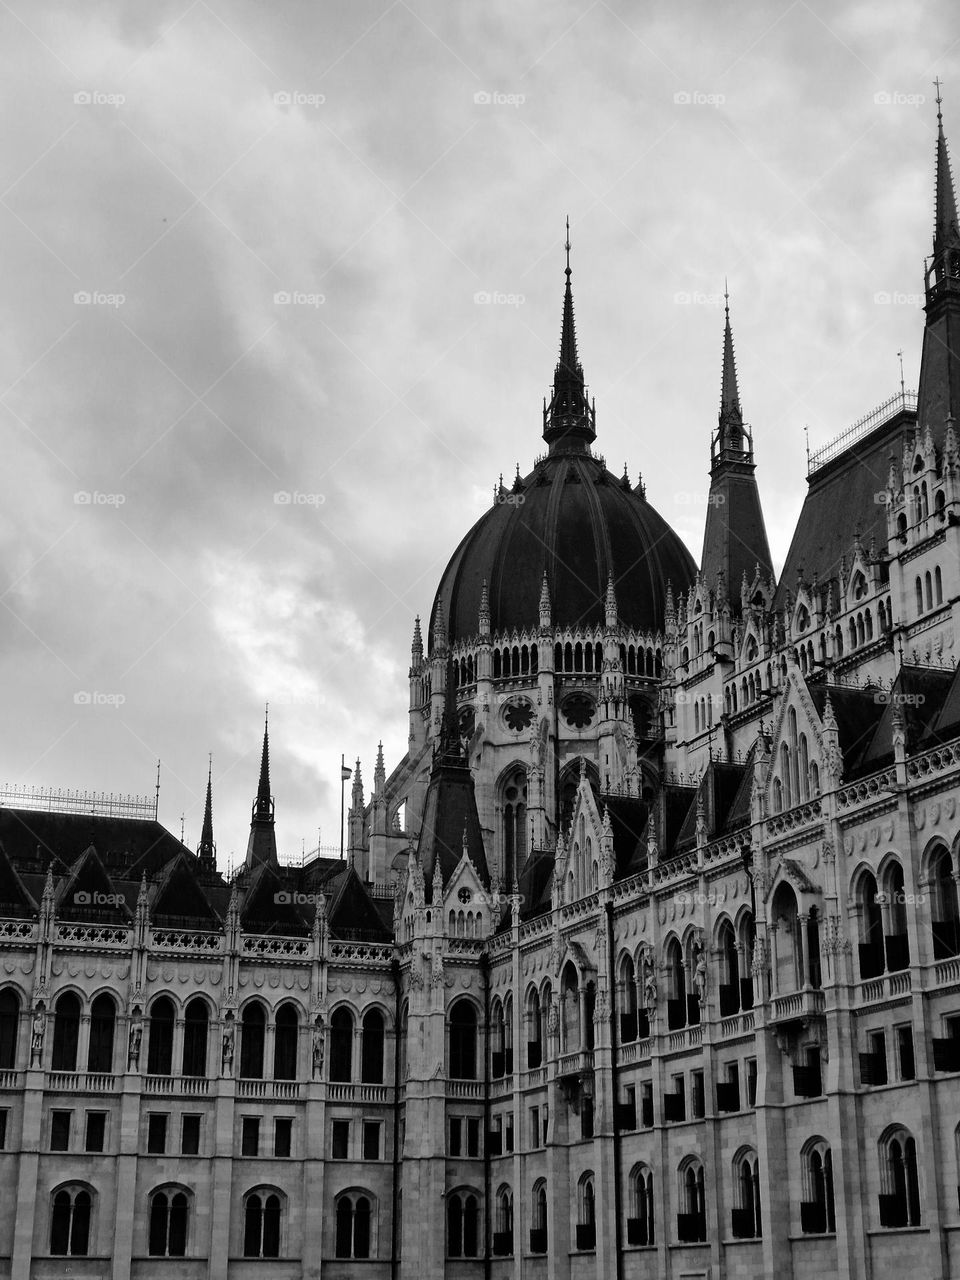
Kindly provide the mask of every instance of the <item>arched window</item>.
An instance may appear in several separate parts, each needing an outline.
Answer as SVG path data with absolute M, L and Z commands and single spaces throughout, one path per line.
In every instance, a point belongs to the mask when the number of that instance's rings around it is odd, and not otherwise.
M 527 776 L 524 769 L 516 769 L 511 772 L 503 784 L 502 797 L 504 847 L 504 880 L 507 885 L 511 884 L 515 876 L 519 874 L 525 860 L 527 846 L 526 827 Z
M 888 971 L 895 972 L 909 967 L 910 962 L 909 941 L 907 925 L 906 898 L 903 869 L 899 862 L 893 861 L 883 876 L 883 899 L 886 919 L 885 940 L 886 966 Z
M 561 1007 L 562 1011 L 561 1028 L 562 1036 L 560 1049 L 564 1052 L 571 1052 L 581 1048 L 581 1028 L 580 1005 L 579 974 L 572 961 L 568 961 L 564 968 L 561 981 Z
M 173 1036 L 174 1026 L 174 1007 L 172 1002 L 167 996 L 159 996 L 150 1007 L 149 1025 L 148 1061 L 147 1072 L 152 1075 L 172 1075 Z
M 721 1016 L 729 1016 L 740 1011 L 741 1003 L 739 961 L 734 930 L 730 920 L 724 920 L 718 932 L 718 946 L 721 958 L 721 979 L 718 992 Z
M 91 1007 L 90 1030 L 87 1067 L 88 1072 L 109 1073 L 113 1072 L 113 1055 L 115 1032 L 116 1006 L 111 996 L 103 993 L 94 999 Z
M 526 1018 L 527 1032 L 527 1069 L 536 1069 L 542 1064 L 543 1054 L 543 1041 L 542 1010 L 539 992 L 536 988 L 532 988 L 528 997 Z
M 632 1211 L 632 1216 L 627 1218 L 627 1240 L 629 1244 L 651 1246 L 655 1244 L 653 1185 L 653 1172 L 646 1164 L 638 1164 L 632 1171 L 630 1177 L 630 1200 L 628 1212 Z
M 576 1238 L 576 1247 L 580 1250 L 593 1250 L 596 1246 L 596 1210 L 594 1176 L 592 1172 L 583 1173 L 578 1184 L 578 1196 Z
M 954 879 L 951 853 L 941 845 L 934 852 L 930 860 L 930 876 L 933 888 L 933 915 L 932 926 L 934 959 L 941 959 L 958 954 L 960 950 L 960 929 L 958 923 L 957 885 Z
M 698 1242 L 706 1240 L 705 1202 L 704 1193 L 704 1171 L 702 1163 L 695 1157 L 687 1157 L 679 1166 L 679 1201 L 681 1209 L 677 1216 L 677 1233 L 679 1242 Z
M 336 1221 L 335 1252 L 336 1258 L 357 1258 L 363 1259 L 371 1257 L 371 1237 L 372 1199 L 369 1195 L 350 1192 L 340 1196 L 336 1203 Z
M 52 1196 L 51 1209 L 50 1254 L 58 1256 L 87 1256 L 89 1252 L 92 1208 L 92 1197 L 90 1191 L 82 1186 L 67 1186 L 59 1189 Z
M 810 799 L 809 775 L 809 762 L 807 741 L 805 733 L 799 733 L 798 755 L 799 801 L 804 803 Z
M 916 1145 L 914 1139 L 904 1127 L 895 1127 L 886 1131 L 879 1144 L 881 1187 L 879 1202 L 880 1225 L 885 1227 L 919 1226 L 921 1221 L 921 1212 Z
M 240 1073 L 241 1078 L 256 1079 L 263 1079 L 266 1016 L 263 1006 L 255 1001 L 244 1006 L 241 1021 Z
M 363 1019 L 361 1039 L 361 1081 L 365 1083 L 383 1083 L 385 1026 L 383 1014 L 379 1009 L 374 1008 L 367 1011 Z
M 476 1079 L 477 1071 L 477 1013 L 473 1004 L 467 998 L 455 1001 L 450 1013 L 450 1076 L 454 1079 Z
M 243 1257 L 280 1257 L 282 1204 L 280 1196 L 273 1190 L 261 1188 L 248 1194 L 244 1204 L 244 1234 Z
M 935 601 L 935 605 L 941 605 L 943 600 L 942 585 L 942 576 L 940 567 L 936 566 L 934 572 L 934 579 Z
M 884 972 L 884 946 L 883 925 L 877 884 L 873 873 L 868 871 L 861 876 L 857 895 L 860 917 L 859 967 L 861 979 L 865 980 L 876 977 Z
M 802 953 L 802 939 L 800 935 L 800 923 L 795 892 L 790 885 L 782 882 L 774 894 L 772 909 L 773 924 L 776 929 L 776 967 L 777 989 L 781 995 L 799 990 L 802 985 L 802 976 L 800 970 L 800 960 Z
M 636 976 L 633 958 L 629 953 L 623 957 L 620 967 L 619 983 L 620 1003 L 620 1043 L 630 1043 L 639 1037 L 638 1013 L 638 998 Z
M 149 1231 L 148 1252 L 150 1256 L 184 1257 L 186 1252 L 188 1221 L 188 1198 L 185 1192 L 174 1188 L 166 1188 L 154 1192 L 150 1198 L 149 1213 Z
M 688 1012 L 686 982 L 686 976 L 680 944 L 676 937 L 672 937 L 667 945 L 666 956 L 668 983 L 668 997 L 667 1002 L 668 1028 L 672 1030 L 682 1028 L 687 1025 Z
M 541 1179 L 534 1184 L 532 1193 L 530 1243 L 530 1253 L 542 1254 L 547 1252 L 548 1239 L 547 1216 L 547 1192 L 545 1180 Z
M 739 1151 L 734 1159 L 733 1166 L 736 1207 L 732 1210 L 732 1235 L 736 1238 L 757 1238 L 762 1235 L 761 1218 L 760 1187 L 758 1173 L 758 1160 L 756 1152 L 748 1148 Z
M 932 580 L 930 572 L 926 571 L 924 575 L 926 607 L 928 611 L 933 605 Z
M 20 1002 L 17 992 L 10 988 L 0 991 L 0 1069 L 14 1069 L 17 1063 L 17 1047 L 20 1012 Z
M 473 1192 L 462 1191 L 454 1192 L 447 1196 L 447 1253 L 450 1258 L 471 1257 L 478 1257 L 479 1233 L 479 1210 L 478 1197 Z
M 508 1185 L 504 1184 L 497 1190 L 495 1204 L 495 1218 L 493 1244 L 493 1253 L 497 1256 L 508 1256 L 512 1254 L 514 1249 L 513 1236 L 513 1194 Z
M 834 1233 L 835 1229 L 834 1193 L 831 1150 L 821 1137 L 809 1139 L 801 1151 L 803 1196 L 800 1207 L 801 1231 L 806 1234 Z
M 275 1020 L 275 1033 L 273 1075 L 276 1080 L 293 1080 L 297 1078 L 298 1070 L 299 1019 L 296 1007 L 291 1002 L 286 1002 L 277 1009 Z
M 54 1034 L 51 1069 L 55 1071 L 74 1072 L 77 1068 L 77 1061 L 81 1007 L 79 997 L 74 992 L 66 992 L 59 997 L 55 1006 Z
M 348 1082 L 352 1080 L 352 1057 L 354 1033 L 354 1022 L 352 1013 L 347 1007 L 341 1006 L 332 1014 L 330 1037 L 330 1080 L 334 1082 Z
M 196 996 L 187 1005 L 185 1013 L 182 1070 L 184 1076 L 199 1078 L 206 1076 L 209 1012 L 206 1001 Z

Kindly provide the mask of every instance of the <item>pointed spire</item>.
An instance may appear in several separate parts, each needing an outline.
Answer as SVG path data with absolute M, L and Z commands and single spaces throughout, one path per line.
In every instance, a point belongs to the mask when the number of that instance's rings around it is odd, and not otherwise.
M 434 656 L 444 653 L 447 647 L 447 634 L 445 612 L 442 599 L 437 599 L 433 625 L 432 644 Z
M 363 808 L 364 800 L 364 793 L 361 770 L 361 764 L 359 756 L 356 761 L 353 777 L 351 796 L 352 806 L 354 810 L 359 810 Z
M 265 719 L 260 771 L 258 789 L 255 807 L 255 818 L 272 817 L 272 806 L 270 788 L 269 769 L 268 704 L 265 708 Z
M 376 795 L 381 795 L 384 791 L 386 779 L 382 740 L 378 745 L 374 776 L 374 790 Z
M 548 629 L 551 625 L 552 606 L 551 602 L 547 572 L 544 568 L 542 580 L 540 597 L 539 602 L 539 624 L 542 629 Z
M 742 413 L 740 403 L 729 306 L 729 294 L 725 280 L 725 318 L 720 413 L 721 426 L 728 422 L 742 424 Z
M 550 445 L 550 453 L 563 449 L 584 452 L 595 437 L 595 412 L 586 395 L 583 369 L 580 363 L 577 348 L 571 280 L 569 222 L 569 217 L 566 224 L 566 275 L 559 360 L 555 370 L 552 397 L 544 409 L 544 438 Z
M 479 635 L 484 638 L 489 637 L 491 628 L 491 622 L 488 585 L 485 577 L 482 582 L 478 621 Z
M 938 260 L 942 260 L 947 250 L 960 248 L 960 231 L 948 149 L 943 127 L 942 102 L 939 80 L 935 80 L 937 89 L 938 125 L 936 176 L 936 199 L 933 249 L 935 270 L 939 279 L 942 273 L 936 269 Z
M 212 752 L 208 760 L 208 776 L 204 815 L 198 854 L 202 861 L 209 865 L 215 865 L 216 847 L 213 836 L 212 805 Z
M 246 856 L 246 865 L 250 867 L 259 862 L 277 863 L 276 840 L 274 826 L 274 803 L 270 788 L 269 762 L 268 705 L 265 709 L 265 721 L 258 789 L 252 812 L 251 827 Z
M 613 573 L 611 569 L 608 579 L 605 602 L 605 624 L 607 628 L 614 628 L 617 624 L 618 608 Z
M 423 661 L 424 653 L 420 618 L 418 614 L 415 619 L 411 651 L 411 667 L 417 670 Z

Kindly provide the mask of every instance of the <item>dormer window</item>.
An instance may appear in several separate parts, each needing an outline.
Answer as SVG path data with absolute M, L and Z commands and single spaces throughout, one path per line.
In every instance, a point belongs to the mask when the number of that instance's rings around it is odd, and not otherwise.
M 810 616 L 809 612 L 805 606 L 801 605 L 797 613 L 796 624 L 798 632 L 803 632 L 808 629 L 810 622 Z

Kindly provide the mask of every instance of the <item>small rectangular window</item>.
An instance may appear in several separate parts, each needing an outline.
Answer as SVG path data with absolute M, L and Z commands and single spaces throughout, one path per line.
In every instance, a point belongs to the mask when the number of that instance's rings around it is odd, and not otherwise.
M 915 1076 L 915 1062 L 914 1053 L 913 1030 L 911 1025 L 905 1025 L 896 1028 L 900 1079 L 905 1080 L 913 1080 Z
M 540 1109 L 538 1106 L 530 1107 L 530 1121 L 531 1147 L 536 1148 L 540 1146 Z
M 51 1113 L 50 1149 L 54 1151 L 67 1151 L 69 1146 L 72 1112 L 58 1110 Z
M 349 1132 L 349 1121 L 343 1120 L 333 1120 L 332 1125 L 332 1159 L 348 1159 Z
M 149 1113 L 148 1118 L 148 1128 L 147 1151 L 151 1154 L 164 1154 L 166 1150 L 168 1115 L 163 1113 Z
M 548 1142 L 549 1104 L 544 1104 L 542 1108 L 542 1145 L 546 1146 Z
M 85 1150 L 92 1153 L 103 1152 L 105 1140 L 106 1112 L 88 1112 L 86 1116 Z
M 278 1158 L 290 1158 L 292 1149 L 292 1118 L 286 1117 L 280 1117 L 274 1119 L 274 1156 Z
M 201 1121 L 202 1117 L 198 1114 L 184 1114 L 182 1118 L 181 1141 L 181 1154 L 188 1155 L 199 1155 L 200 1145 Z
M 381 1123 L 377 1122 L 363 1121 L 363 1158 L 369 1160 L 377 1160 L 381 1159 L 380 1146 Z
M 459 1157 L 462 1152 L 462 1122 L 460 1118 L 451 1118 L 449 1128 L 449 1152 L 452 1157 Z
M 259 1134 L 260 1122 L 258 1117 L 243 1117 L 241 1135 L 241 1155 L 247 1157 L 256 1157 L 259 1153 Z
M 0 1111 L 0 1150 L 6 1149 L 6 1141 L 8 1117 L 8 1111 L 4 1109 Z
M 477 1157 L 480 1153 L 480 1118 L 469 1118 L 467 1124 L 467 1155 L 471 1157 Z
M 505 1117 L 504 1134 L 504 1147 L 506 1152 L 513 1152 L 514 1148 L 514 1116 L 512 1111 L 507 1113 Z

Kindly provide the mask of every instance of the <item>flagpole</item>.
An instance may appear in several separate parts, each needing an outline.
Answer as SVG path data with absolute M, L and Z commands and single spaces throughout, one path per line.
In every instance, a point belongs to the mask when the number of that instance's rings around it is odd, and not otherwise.
M 345 755 L 342 753 L 341 762 L 341 806 L 340 829 L 340 860 L 344 861 L 344 805 L 345 781 L 347 774 L 345 763 Z

